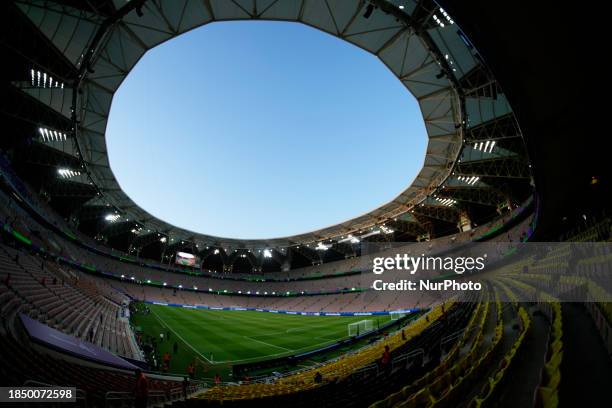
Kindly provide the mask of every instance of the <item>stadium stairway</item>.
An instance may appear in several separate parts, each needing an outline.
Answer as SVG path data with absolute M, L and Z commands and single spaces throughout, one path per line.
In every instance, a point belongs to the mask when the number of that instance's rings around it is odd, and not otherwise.
M 566 351 L 561 366 L 561 380 L 559 396 L 560 407 L 595 407 L 610 405 L 610 378 L 612 378 L 612 360 L 608 354 L 594 324 L 592 319 L 582 304 L 576 303 L 562 303 L 562 310 L 565 318 L 564 345 Z
M 532 331 L 529 336 L 526 336 L 524 344 L 522 348 L 522 352 L 518 354 L 510 370 L 507 374 L 510 378 L 520 379 L 520 381 L 508 381 L 500 389 L 498 393 L 499 397 L 497 403 L 500 408 L 528 407 L 533 405 L 535 392 L 540 382 L 540 377 L 543 365 L 544 357 L 548 349 L 548 339 L 550 328 L 550 322 L 546 316 L 542 313 L 536 305 L 526 305 L 526 311 L 530 314 L 532 323 Z M 507 303 L 505 309 L 512 309 L 511 304 Z

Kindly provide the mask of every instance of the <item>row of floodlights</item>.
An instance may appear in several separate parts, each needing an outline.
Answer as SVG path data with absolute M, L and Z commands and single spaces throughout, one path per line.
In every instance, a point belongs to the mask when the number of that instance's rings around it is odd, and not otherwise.
M 42 140 L 45 142 L 66 141 L 67 139 L 67 134 L 63 132 L 49 129 L 45 128 L 38 128 Z
M 121 216 L 119 214 L 115 213 L 113 214 L 108 214 L 105 216 L 105 220 L 112 223 L 117 221 Z
M 259 291 L 251 292 L 253 291 L 246 291 L 245 294 L 250 295 L 252 294 L 259 295 L 262 293 Z M 222 290 L 218 290 L 218 292 L 228 293 L 227 288 Z M 215 292 L 214 288 L 208 288 L 208 292 Z M 136 277 L 132 276 L 129 279 L 136 282 Z M 293 292 L 287 290 L 284 294 L 289 295 Z M 176 288 L 183 289 L 183 285 L 179 284 Z M 149 278 L 146 281 L 147 284 L 151 284 L 152 282 Z M 198 290 L 198 286 L 192 286 L 193 290 Z M 127 279 L 126 275 L 122 274 L 121 277 L 123 279 Z M 263 295 L 267 295 L 270 293 L 264 290 Z M 270 292 L 271 295 L 276 295 L 276 290 L 275 291 Z M 243 294 L 242 290 L 238 290 L 237 293 L 239 294 Z M 357 289 L 352 286 L 351 291 L 355 291 Z M 300 291 L 299 294 L 305 294 L 305 291 Z M 162 285 L 167 286 L 167 282 L 163 282 Z M 296 294 L 299 292 L 294 292 Z M 281 294 L 283 293 L 278 293 Z
M 229 291 L 226 289 L 222 289 L 224 290 L 219 290 L 219 292 L 227 293 Z M 180 284 L 176 286 L 178 287 L 176 288 L 182 289 L 184 285 Z M 150 284 L 153 282 L 149 279 L 147 279 L 145 283 Z M 137 279 L 133 276 L 132 275 L 129 279 L 133 281 Z M 209 287 L 208 291 L 210 292 L 214 292 L 215 290 Z M 121 277 L 123 279 L 127 279 L 126 275 L 122 274 Z M 244 293 L 249 295 L 252 294 L 251 290 Z M 255 291 L 254 294 L 259 295 L 261 291 Z M 286 290 L 285 294 L 287 295 L 291 294 L 291 292 Z M 164 286 L 168 286 L 167 282 L 163 282 L 162 285 Z M 194 291 L 195 290 L 199 290 L 197 286 L 193 286 Z M 268 291 L 264 291 L 263 293 L 264 295 L 268 295 Z M 272 291 L 271 293 L 272 295 L 276 295 L 276 291 Z M 240 289 L 237 293 L 241 294 L 243 293 Z M 300 294 L 305 294 L 305 291 L 301 291 Z M 351 288 L 351 290 L 355 290 L 355 288 Z
M 449 198 L 443 198 L 435 197 L 435 200 L 439 202 L 441 205 L 450 207 L 451 206 L 455 205 L 457 202 L 456 200 Z
M 472 186 L 477 183 L 480 179 L 480 177 L 476 176 L 470 176 L 472 177 L 466 176 L 460 176 L 459 175 L 458 180 L 464 182 L 469 185 L 473 185 Z
M 495 140 L 492 141 L 488 140 L 486 142 L 482 142 L 484 141 L 474 143 L 473 148 L 476 150 L 481 151 L 485 153 L 492 153 L 493 150 L 496 144 Z
M 447 12 L 442 8 L 440 6 L 439 11 L 441 13 L 442 17 L 438 17 L 438 15 L 434 13 L 433 17 L 434 21 L 442 28 L 447 24 L 452 25 L 454 24 L 454 22 Z
M 58 171 L 59 176 L 63 178 L 68 179 L 73 177 L 78 176 L 81 174 L 79 171 L 72 170 L 67 168 L 59 168 Z
M 31 69 L 30 74 L 31 72 L 31 85 L 36 87 L 49 88 L 57 88 L 64 89 L 64 83 L 59 81 L 46 73 L 39 70 Z

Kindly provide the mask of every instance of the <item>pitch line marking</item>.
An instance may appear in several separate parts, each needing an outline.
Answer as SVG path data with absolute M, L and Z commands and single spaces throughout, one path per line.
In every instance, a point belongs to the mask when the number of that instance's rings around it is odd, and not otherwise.
M 266 345 L 280 349 L 282 349 L 288 352 L 293 352 L 294 350 L 279 346 L 256 339 L 252 337 L 247 336 L 243 336 L 243 337 L 260 343 Z
M 169 326 L 167 325 L 163 319 L 156 314 L 154 310 L 151 309 L 151 311 L 156 318 L 160 321 L 160 323 L 172 332 L 197 354 L 205 360 L 210 364 L 215 364 L 212 362 L 201 353 L 198 351 L 179 334 Z
M 213 364 L 230 363 L 235 363 L 253 361 L 259 360 L 263 361 L 268 358 L 273 357 L 285 355 L 288 353 L 286 352 L 280 353 L 270 354 L 258 357 L 246 358 L 248 359 L 230 360 L 218 361 Z M 294 353 L 304 350 L 307 350 L 311 348 L 315 349 L 318 345 L 319 346 L 331 343 L 327 340 L 326 342 L 318 343 L 313 345 L 307 346 L 290 351 Z

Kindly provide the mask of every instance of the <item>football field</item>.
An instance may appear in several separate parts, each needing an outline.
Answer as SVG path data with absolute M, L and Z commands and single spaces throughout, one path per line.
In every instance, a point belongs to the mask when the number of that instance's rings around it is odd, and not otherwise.
M 249 311 L 234 311 L 206 310 L 156 305 L 148 305 L 151 311 L 148 315 L 137 313 L 132 317 L 133 325 L 141 329 L 145 337 L 151 336 L 157 338 L 159 355 L 168 350 L 172 355 L 170 372 L 184 373 L 189 362 L 195 358 L 212 370 L 216 366 L 226 366 L 292 355 L 320 348 L 348 337 L 348 324 L 370 319 L 374 329 L 390 321 L 390 316 L 309 316 Z M 159 343 L 160 333 L 164 333 L 164 341 Z M 173 353 L 174 343 L 177 343 L 178 353 Z

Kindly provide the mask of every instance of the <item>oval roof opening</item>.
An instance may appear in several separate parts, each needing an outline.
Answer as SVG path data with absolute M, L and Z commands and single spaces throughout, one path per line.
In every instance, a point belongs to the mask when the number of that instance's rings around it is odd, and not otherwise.
M 258 21 L 214 23 L 191 31 L 149 51 L 134 68 L 114 96 L 106 134 L 110 165 L 122 189 L 134 202 L 153 215 L 173 225 L 196 232 L 230 238 L 263 239 L 288 236 L 308 232 L 342 222 L 370 211 L 392 200 L 408 186 L 422 168 L 427 142 L 423 118 L 416 100 L 394 75 L 374 56 L 342 40 L 306 26 L 294 23 Z

